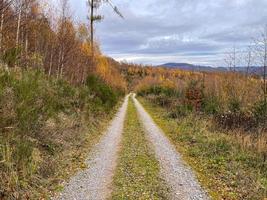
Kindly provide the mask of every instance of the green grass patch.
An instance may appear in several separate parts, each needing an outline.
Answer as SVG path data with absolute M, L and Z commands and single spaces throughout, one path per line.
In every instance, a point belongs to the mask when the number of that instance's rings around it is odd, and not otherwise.
M 114 187 L 112 198 L 113 200 L 134 199 L 166 199 L 167 189 L 164 185 L 163 181 L 160 177 L 160 171 L 159 164 L 154 155 L 145 136 L 145 132 L 138 119 L 137 112 L 131 99 L 129 103 L 126 121 L 125 120 L 124 127 L 124 132 L 121 151 L 118 162 L 119 163 L 115 174 L 113 183 Z
M 267 197 L 267 163 L 263 162 L 261 156 L 257 153 L 242 147 L 235 140 L 233 136 L 224 134 L 211 129 L 209 120 L 195 116 L 193 114 L 177 119 L 170 118 L 166 110 L 161 107 L 151 103 L 143 98 L 138 98 L 151 115 L 155 121 L 164 131 L 176 147 L 179 152 L 182 153 L 184 159 L 197 173 L 198 178 L 203 186 L 207 189 L 213 199 L 250 200 L 261 200 Z

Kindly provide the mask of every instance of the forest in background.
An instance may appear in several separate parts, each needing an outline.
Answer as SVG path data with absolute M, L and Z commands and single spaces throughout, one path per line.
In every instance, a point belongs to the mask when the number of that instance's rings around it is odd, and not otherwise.
M 79 84 L 84 83 L 88 74 L 93 73 L 97 73 L 107 82 L 118 89 L 125 90 L 125 83 L 116 69 L 109 61 L 109 59 L 102 55 L 97 44 L 93 45 L 94 53 L 94 58 L 92 58 L 92 48 L 90 37 L 90 27 L 83 23 L 75 23 L 71 16 L 71 11 L 67 0 L 60 1 L 60 10 L 53 13 L 52 4 L 47 4 L 38 0 L 1 0 L 0 5 L 0 51 L 2 66 L 6 69 L 40 69 L 50 76 L 56 77 L 57 79 L 62 78 L 73 84 Z

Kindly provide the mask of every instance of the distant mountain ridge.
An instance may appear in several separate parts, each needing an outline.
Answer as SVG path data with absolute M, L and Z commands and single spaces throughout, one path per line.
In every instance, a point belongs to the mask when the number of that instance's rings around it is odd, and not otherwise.
M 214 67 L 201 65 L 197 65 L 186 63 L 166 63 L 164 64 L 156 66 L 159 67 L 164 67 L 168 68 L 185 70 L 194 71 L 214 72 L 226 72 L 231 70 L 225 67 Z M 251 66 L 249 69 L 249 74 L 262 75 L 263 75 L 264 69 L 263 71 L 263 67 Z M 235 69 L 237 72 L 246 73 L 247 71 L 247 67 L 236 67 Z

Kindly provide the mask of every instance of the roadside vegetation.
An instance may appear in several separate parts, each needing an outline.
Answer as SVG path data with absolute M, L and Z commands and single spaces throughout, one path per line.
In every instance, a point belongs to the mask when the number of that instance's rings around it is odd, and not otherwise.
M 144 76 L 139 82 L 136 87 L 139 97 L 142 97 L 143 102 L 150 113 L 164 130 L 185 158 L 198 173 L 200 178 L 215 199 L 262 199 L 267 196 L 267 126 L 266 128 L 267 112 L 266 100 L 262 88 L 263 83 L 259 77 L 249 77 L 236 73 L 211 73 L 189 72 L 177 70 L 158 69 L 153 71 L 152 68 L 153 76 L 149 75 Z
M 181 72 L 180 76 L 173 77 L 172 74 L 168 77 L 163 74 L 158 74 L 160 77 L 147 77 L 140 81 L 137 87 L 138 94 L 145 97 L 151 101 L 167 109 L 170 118 L 182 118 L 189 115 L 193 115 L 208 119 L 211 123 L 213 128 L 230 135 L 235 136 L 242 146 L 258 152 L 263 162 L 266 162 L 267 150 L 267 126 L 267 105 L 262 88 L 262 84 L 261 80 L 253 77 L 246 77 L 240 74 L 232 73 L 212 74 L 214 73 L 192 73 L 188 72 L 188 74 Z
M 127 199 L 166 199 L 168 190 L 163 181 L 160 177 L 160 171 L 159 164 L 155 157 L 153 152 L 146 138 L 145 133 L 140 121 L 139 121 L 137 113 L 133 103 L 132 99 L 130 99 L 128 107 L 128 111 L 126 120 L 124 124 L 124 130 L 123 134 L 122 147 L 119 158 L 118 163 L 119 163 L 116 170 L 113 183 L 113 188 L 112 199 L 116 200 Z
M 0 76 L 0 183 L 0 195 L 1 199 L 34 199 L 47 198 L 51 193 L 60 189 L 60 183 L 71 176 L 76 169 L 84 166 L 83 162 L 92 144 L 96 142 L 105 126 L 106 123 L 110 118 L 123 92 L 112 88 L 105 83 L 102 79 L 95 75 L 88 76 L 86 83 L 79 86 L 75 86 L 63 80 L 50 77 L 38 70 L 18 71 L 13 71 L 7 72 L 1 69 Z
M 190 166 L 196 171 L 199 179 L 202 184 L 208 191 L 213 198 L 218 200 L 225 199 L 257 199 L 262 200 L 267 194 L 267 182 L 266 165 L 262 160 L 259 154 L 240 145 L 238 141 L 232 136 L 216 130 L 212 129 L 207 119 L 197 116 L 191 114 L 182 118 L 170 118 L 165 109 L 144 99 L 139 97 L 140 100 L 155 121 L 164 131 Z

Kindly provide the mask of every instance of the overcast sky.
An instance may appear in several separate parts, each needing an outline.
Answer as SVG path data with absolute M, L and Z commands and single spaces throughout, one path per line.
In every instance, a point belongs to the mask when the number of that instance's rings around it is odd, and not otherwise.
M 113 0 L 113 2 L 121 11 L 126 18 L 123 20 L 115 15 L 107 5 L 102 7 L 99 14 L 105 15 L 104 21 L 96 25 L 96 32 L 97 40 L 100 42 L 103 53 L 118 60 L 126 60 L 132 62 L 148 64 L 160 64 L 168 62 L 186 62 L 196 64 L 202 64 L 215 66 L 222 65 L 223 54 L 234 45 L 241 48 L 247 46 L 256 35 L 261 28 L 267 23 L 267 0 Z M 86 15 L 86 0 L 71 0 L 72 9 L 78 19 L 84 20 Z

